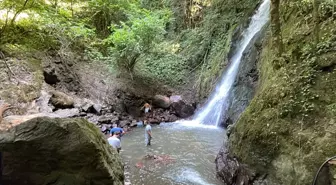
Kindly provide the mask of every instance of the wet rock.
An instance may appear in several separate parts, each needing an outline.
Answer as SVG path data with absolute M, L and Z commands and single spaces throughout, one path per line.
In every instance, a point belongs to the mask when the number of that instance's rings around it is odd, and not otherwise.
M 145 119 L 146 119 L 150 122 L 155 124 L 163 122 L 173 122 L 179 119 L 178 118 L 175 114 L 176 114 L 175 111 L 166 110 L 162 109 L 153 109 L 153 111 L 146 115 Z
M 62 184 L 71 185 L 69 184 L 83 185 L 92 183 L 96 184 L 113 185 L 122 185 L 124 180 L 123 166 L 119 154 L 107 143 L 103 134 L 92 124 L 83 119 L 35 118 L 19 125 L 6 132 L 0 133 L 0 150 L 2 153 L 3 166 L 2 171 L 2 184 L 36 185 L 53 184 Z
M 178 120 L 178 117 L 172 114 L 171 114 L 167 117 L 165 117 L 164 121 L 167 122 L 174 122 Z
M 130 125 L 130 127 L 136 127 L 137 125 L 137 121 L 135 120 L 133 120 Z
M 102 109 L 102 106 L 99 104 L 95 104 L 94 103 L 93 108 L 95 112 L 95 113 L 100 114 Z
M 171 106 L 172 108 L 175 112 L 178 117 L 182 118 L 186 118 L 193 115 L 193 114 L 195 110 L 195 108 L 193 106 L 189 105 L 182 101 L 177 101 L 179 102 L 173 102 Z
M 66 94 L 62 92 L 58 91 L 53 91 L 52 94 L 51 99 L 50 97 L 49 103 L 50 103 L 57 109 L 73 108 L 74 106 L 74 99 Z
M 137 162 L 135 166 L 140 169 L 142 169 L 144 166 L 143 162 Z
M 231 156 L 228 150 L 227 151 L 227 146 L 226 142 L 225 142 L 218 154 L 215 160 L 216 166 L 216 172 L 218 177 L 223 180 L 224 184 L 232 184 L 247 185 L 251 185 L 250 181 L 251 181 L 253 176 L 252 172 L 248 169 L 246 165 L 239 163 L 239 162 L 235 157 Z
M 226 128 L 228 125 L 236 123 L 236 122 L 241 114 L 247 107 L 254 96 L 256 88 L 258 84 L 257 82 L 259 77 L 257 66 L 257 62 L 259 61 L 260 55 L 260 47 L 258 47 L 262 41 L 264 33 L 267 29 L 264 30 L 256 34 L 244 52 L 237 76 L 234 83 L 230 97 L 229 107 L 226 115 L 223 119 L 221 125 Z
M 226 133 L 227 137 L 231 137 L 230 136 L 233 130 L 233 125 L 228 125 Z
M 119 127 L 123 128 L 124 127 L 131 125 L 131 121 L 129 120 L 121 120 L 119 124 Z
M 142 159 L 142 161 L 152 161 L 156 163 L 164 164 L 168 164 L 174 162 L 175 162 L 175 158 L 174 160 L 170 155 L 160 155 L 149 154 L 145 155 Z M 143 164 L 141 161 L 137 163 L 137 165 L 139 164 Z M 141 169 L 142 168 L 145 166 L 142 165 Z
M 160 108 L 169 108 L 169 107 L 171 103 L 169 98 L 165 96 L 161 95 L 155 95 L 153 99 L 153 106 Z

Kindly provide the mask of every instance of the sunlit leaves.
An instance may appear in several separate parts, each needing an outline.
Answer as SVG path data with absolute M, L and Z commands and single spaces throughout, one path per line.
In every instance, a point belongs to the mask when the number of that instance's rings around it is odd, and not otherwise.
M 136 13 L 129 13 L 129 21 L 126 23 L 122 23 L 121 26 L 114 25 L 112 28 L 113 32 L 105 41 L 111 45 L 112 52 L 116 55 L 118 65 L 126 68 L 131 71 L 133 70 L 135 64 L 137 59 L 142 53 L 149 52 L 150 48 L 156 43 L 162 40 L 164 36 L 166 23 L 170 20 L 171 13 L 166 10 L 151 12 L 143 10 Z

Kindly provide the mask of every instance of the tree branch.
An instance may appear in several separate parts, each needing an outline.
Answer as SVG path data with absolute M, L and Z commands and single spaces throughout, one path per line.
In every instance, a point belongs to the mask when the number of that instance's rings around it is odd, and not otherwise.
M 11 21 L 11 25 L 13 25 L 15 21 L 17 16 L 23 11 L 26 9 L 26 5 L 28 4 L 29 0 L 25 0 L 24 4 L 23 4 L 22 8 L 19 9 L 14 15 Z

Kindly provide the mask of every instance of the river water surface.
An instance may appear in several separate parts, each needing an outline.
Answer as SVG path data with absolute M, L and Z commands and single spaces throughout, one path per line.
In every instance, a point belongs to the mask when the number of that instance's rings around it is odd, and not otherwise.
M 214 160 L 222 144 L 225 132 L 223 129 L 215 128 L 194 127 L 186 126 L 176 123 L 165 123 L 158 126 L 152 126 L 153 137 L 151 146 L 145 147 L 145 128 L 136 128 L 122 137 L 122 148 L 121 155 L 126 164 L 126 174 L 133 185 L 212 185 L 223 184 L 216 177 Z M 143 159 L 147 154 L 152 155 L 156 155 L 160 159 Z

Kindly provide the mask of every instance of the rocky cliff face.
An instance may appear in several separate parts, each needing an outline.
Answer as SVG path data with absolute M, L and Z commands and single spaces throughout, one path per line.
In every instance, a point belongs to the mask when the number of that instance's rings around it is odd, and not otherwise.
M 241 114 L 246 108 L 249 104 L 253 97 L 258 84 L 258 80 L 259 76 L 257 66 L 259 59 L 261 50 L 262 42 L 266 29 L 263 30 L 256 34 L 244 52 L 238 74 L 236 78 L 235 82 L 232 88 L 231 96 L 230 100 L 231 100 L 226 116 L 224 117 L 223 124 L 226 127 L 235 123 L 238 119 Z
M 83 119 L 71 119 L 49 118 L 35 118 L 11 128 L 9 131 L 1 131 L 0 136 L 0 149 L 2 156 L 3 169 L 2 170 L 2 184 L 7 185 L 42 185 L 46 184 L 55 185 L 59 184 L 70 185 L 78 184 L 79 185 L 91 184 L 98 185 L 122 185 L 124 180 L 122 163 L 118 153 L 109 146 L 105 137 L 95 125 Z
M 336 47 L 335 42 L 335 16 L 331 16 L 333 3 L 325 1 L 320 4 L 319 23 L 313 21 L 313 1 L 302 5 L 300 1 L 283 1 L 280 8 L 282 22 L 281 26 L 284 46 L 282 57 L 276 57 L 274 50 L 277 46 L 272 44 L 271 35 L 268 31 L 258 63 L 258 68 L 260 72 L 259 79 L 260 84 L 255 95 L 247 108 L 238 120 L 233 129 L 228 145 L 231 156 L 235 156 L 236 160 L 241 164 L 247 164 L 253 172 L 267 178 L 264 180 L 253 184 L 310 184 L 317 170 L 324 160 L 336 154 L 335 145 L 335 104 L 335 81 L 336 77 L 335 66 Z M 333 179 L 333 172 L 327 172 L 328 179 Z
M 259 60 L 262 42 L 266 29 L 261 30 L 251 41 L 249 45 L 244 52 L 238 74 L 231 92 L 231 100 L 229 108 L 226 116 L 224 119 L 223 123 L 225 127 L 229 126 L 232 127 L 233 124 L 236 123 L 239 117 L 249 104 L 253 97 L 258 83 L 258 73 L 257 64 Z M 222 179 L 225 183 L 230 184 L 242 184 L 246 185 L 251 183 L 253 181 L 254 175 L 252 171 L 248 169 L 247 165 L 240 164 L 238 160 L 235 156 L 231 154 L 228 148 L 227 137 L 225 137 L 223 145 L 217 156 L 215 161 L 216 165 L 217 176 Z M 230 135 L 231 129 L 229 127 L 227 134 Z

